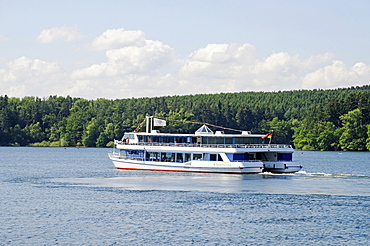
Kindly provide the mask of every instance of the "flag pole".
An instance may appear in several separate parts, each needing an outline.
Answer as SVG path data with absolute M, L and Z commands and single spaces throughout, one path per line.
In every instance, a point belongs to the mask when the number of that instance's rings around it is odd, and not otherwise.
M 269 139 L 269 144 L 270 146 L 271 142 L 273 134 L 273 130 L 272 130 L 269 136 L 270 136 Z

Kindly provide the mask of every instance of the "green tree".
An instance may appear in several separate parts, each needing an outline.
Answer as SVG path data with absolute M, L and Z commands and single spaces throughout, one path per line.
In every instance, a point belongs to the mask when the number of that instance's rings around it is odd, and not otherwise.
M 293 127 L 293 122 L 298 122 L 293 120 L 287 121 L 283 120 L 279 120 L 278 117 L 274 117 L 271 121 L 262 121 L 261 128 L 261 130 L 265 133 L 272 132 L 273 134 L 272 143 L 290 143 L 294 132 Z M 262 123 L 265 122 L 264 124 Z
M 362 119 L 362 113 L 360 109 L 355 109 L 340 117 L 343 123 L 343 131 L 340 137 L 339 142 L 341 148 L 346 151 L 348 150 L 353 151 L 357 151 L 355 150 L 361 151 L 366 150 L 367 130 L 367 126 L 363 124 Z
M 84 125 L 86 122 L 81 112 L 77 112 L 72 114 L 68 117 L 68 118 L 62 121 L 61 124 L 60 128 L 61 132 L 60 136 L 64 139 L 68 146 L 76 146 L 78 142 L 81 142 L 84 129 Z
M 294 145 L 297 149 L 306 150 L 315 150 L 315 145 L 314 138 L 315 138 L 311 132 L 309 127 L 306 122 L 300 122 L 298 127 L 295 128 L 294 133 L 294 139 L 293 141 Z
M 370 124 L 368 125 L 367 126 L 367 133 L 368 139 L 367 137 L 366 144 L 367 150 L 369 150 L 370 152 Z
M 96 119 L 94 117 L 89 123 L 84 131 L 82 138 L 82 144 L 87 147 L 95 147 L 97 138 L 99 137 L 99 128 L 96 123 Z
M 28 142 L 26 140 L 25 132 L 22 130 L 19 124 L 17 124 L 10 130 L 13 140 L 12 139 L 13 144 L 18 145 L 26 145 Z
M 320 131 L 316 141 L 317 142 L 317 146 L 319 150 L 337 150 L 338 148 L 338 136 L 336 133 L 336 128 L 333 122 L 321 122 L 321 124 L 319 128 Z
M 44 140 L 45 136 L 45 134 L 42 129 L 39 122 L 36 122 L 38 123 L 27 125 L 23 130 L 23 131 L 25 134 L 25 136 L 27 143 L 31 143 L 40 142 Z
M 96 141 L 96 146 L 99 147 L 107 147 L 107 145 L 110 141 L 114 140 L 114 126 L 112 123 L 108 123 L 105 129 L 99 135 L 99 136 Z

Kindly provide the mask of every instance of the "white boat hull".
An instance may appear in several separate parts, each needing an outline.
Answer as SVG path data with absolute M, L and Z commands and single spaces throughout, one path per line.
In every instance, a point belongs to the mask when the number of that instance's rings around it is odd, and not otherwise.
M 250 174 L 261 173 L 263 169 L 263 162 L 249 162 L 227 163 L 222 162 L 202 161 L 193 161 L 184 163 L 168 162 L 161 162 L 147 161 L 127 159 L 122 159 L 110 154 L 109 156 L 112 161 L 114 165 L 117 169 L 134 170 L 161 171 L 184 172 L 211 173 L 218 173 L 241 174 Z
M 294 173 L 300 171 L 302 168 L 303 167 L 297 164 L 298 163 L 291 161 L 293 162 L 264 162 L 264 167 L 263 172 L 280 173 Z

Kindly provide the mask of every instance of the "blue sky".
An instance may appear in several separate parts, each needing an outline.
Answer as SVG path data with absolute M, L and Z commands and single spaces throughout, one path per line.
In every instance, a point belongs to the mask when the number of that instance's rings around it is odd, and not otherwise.
M 173 0 L 91 1 L 0 0 L 0 94 L 12 97 L 60 95 L 91 99 L 102 98 L 122 98 L 248 91 L 270 91 L 345 87 L 370 84 L 370 1 L 251 1 L 245 0 L 181 1 Z

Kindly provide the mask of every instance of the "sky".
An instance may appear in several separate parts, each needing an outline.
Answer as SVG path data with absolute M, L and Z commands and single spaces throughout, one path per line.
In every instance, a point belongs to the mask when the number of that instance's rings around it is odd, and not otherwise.
M 0 95 L 22 98 L 26 96 L 36 96 L 45 98 L 51 95 L 79 97 L 90 99 L 104 98 L 111 99 L 253 91 L 278 91 L 312 89 L 330 89 L 366 85 L 370 84 L 370 0 L 312 0 L 308 1 L 286 0 L 144 0 L 22 0 L 0 0 Z

